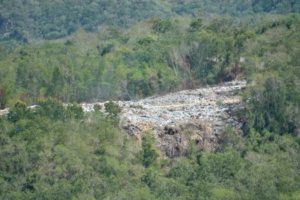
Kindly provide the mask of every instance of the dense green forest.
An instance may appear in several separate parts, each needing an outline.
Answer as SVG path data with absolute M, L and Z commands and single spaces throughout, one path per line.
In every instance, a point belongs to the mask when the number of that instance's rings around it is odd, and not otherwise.
M 250 0 L 246 1 L 188 0 L 143 0 L 60 0 L 52 1 L 24 0 L 0 0 L 0 109 L 10 107 L 8 114 L 0 116 L 0 199 L 214 199 L 274 199 L 295 200 L 300 199 L 300 8 L 300 2 L 296 0 Z M 224 130 L 218 150 L 211 152 L 195 150 L 192 143 L 186 156 L 166 159 L 161 159 L 160 152 L 150 134 L 146 134 L 140 145 L 119 128 L 118 107 L 111 102 L 105 106 L 108 116 L 96 108 L 94 112 L 86 113 L 75 103 L 108 100 L 132 100 L 163 93 L 230 81 L 237 78 L 247 80 L 248 87 L 240 94 L 243 98 L 243 108 L 235 113 L 243 125 L 243 134 L 238 134 L 230 127 Z M 30 110 L 29 105 L 38 105 Z
M 233 0 L 200 0 L 111 0 L 58 0 L 52 1 L 30 0 L 0 0 L 0 40 L 14 39 L 18 41 L 27 42 L 35 38 L 54 39 L 60 38 L 71 34 L 80 28 L 83 28 L 88 31 L 95 31 L 99 26 L 114 25 L 126 27 L 142 20 L 152 17 L 166 18 L 179 15 L 189 15 L 194 16 L 201 15 L 214 15 L 214 14 L 239 16 L 244 15 L 269 12 L 276 13 L 300 12 L 300 3 L 296 0 L 249 0 L 245 1 Z
M 234 79 L 237 76 L 242 76 L 248 79 L 253 79 L 252 75 L 273 72 L 277 72 L 281 77 L 288 73 L 292 76 L 299 77 L 297 66 L 299 66 L 299 36 L 300 22 L 298 13 L 287 15 L 269 15 L 240 18 L 228 17 L 196 18 L 183 18 L 167 19 L 153 18 L 135 25 L 128 29 L 108 27 L 95 33 L 89 33 L 82 30 L 62 41 L 54 41 L 34 42 L 30 44 L 17 46 L 11 53 L 5 55 L 5 46 L 2 47 L 3 54 L 0 63 L 1 94 L 0 99 L 1 107 L 14 104 L 16 100 L 20 99 L 30 104 L 42 97 L 55 97 L 66 102 L 73 101 L 80 102 L 113 99 L 133 99 L 182 88 L 191 88 L 203 84 L 212 84 Z M 245 62 L 240 62 L 241 58 L 245 58 Z
M 290 134 L 278 135 L 268 131 L 258 132 L 251 132 L 250 136 L 244 138 L 228 129 L 222 143 L 216 152 L 204 152 L 194 151 L 192 144 L 188 156 L 165 160 L 158 159 L 159 151 L 155 146 L 150 134 L 143 138 L 142 146 L 138 145 L 128 135 L 121 133 L 116 126 L 117 120 L 113 115 L 105 116 L 99 111 L 83 115 L 82 109 L 74 104 L 66 108 L 56 100 L 39 100 L 39 106 L 34 111 L 26 108 L 24 104 L 18 103 L 13 107 L 7 117 L 1 119 L 0 124 L 1 131 L 0 138 L 1 151 L 0 174 L 0 199 L 145 199 L 229 199 L 286 199 L 297 200 L 300 196 L 300 144 L 299 140 Z

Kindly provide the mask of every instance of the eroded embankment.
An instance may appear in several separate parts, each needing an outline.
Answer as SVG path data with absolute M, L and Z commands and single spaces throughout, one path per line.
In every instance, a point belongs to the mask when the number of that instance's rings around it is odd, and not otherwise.
M 157 144 L 168 156 L 172 157 L 184 154 L 188 149 L 191 141 L 195 143 L 200 149 L 213 150 L 216 146 L 219 138 L 226 126 L 231 126 L 238 130 L 241 126 L 234 116 L 230 116 L 231 111 L 241 107 L 241 100 L 238 94 L 246 85 L 246 81 L 234 81 L 215 86 L 207 87 L 191 90 L 186 90 L 169 94 L 162 96 L 151 97 L 137 101 L 116 101 L 122 109 L 121 118 L 121 125 L 125 132 L 141 140 L 143 134 L 154 134 Z M 82 104 L 83 109 L 87 112 L 93 110 L 93 105 L 98 104 L 103 106 L 105 102 L 97 102 L 99 103 Z

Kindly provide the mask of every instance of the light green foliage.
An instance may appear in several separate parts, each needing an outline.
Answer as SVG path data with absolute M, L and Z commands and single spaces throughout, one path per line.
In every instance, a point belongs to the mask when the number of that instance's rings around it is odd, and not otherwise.
M 196 151 L 188 156 L 165 160 L 159 159 L 159 151 L 155 146 L 154 140 L 150 133 L 144 137 L 141 147 L 136 145 L 133 139 L 122 133 L 113 121 L 95 113 L 83 116 L 79 119 L 76 114 L 81 113 L 76 105 L 72 105 L 67 108 L 61 107 L 60 103 L 52 99 L 42 101 L 38 107 L 27 110 L 25 105 L 19 103 L 13 108 L 20 117 L 18 121 L 11 121 L 10 118 L 0 117 L 0 142 L 1 148 L 0 155 L 1 159 L 0 166 L 0 199 L 78 199 L 82 198 L 97 199 L 223 199 L 280 199 L 297 199 L 300 187 L 299 164 L 300 146 L 293 136 L 287 135 L 282 136 L 278 135 L 273 136 L 271 132 L 264 132 L 246 140 L 237 139 L 231 129 L 227 131 L 224 148 L 214 152 L 202 152 Z M 56 111 L 63 109 L 64 116 L 63 121 L 55 118 L 61 119 L 61 115 L 55 115 Z
M 231 200 L 238 199 L 236 194 L 233 190 L 225 188 L 219 187 L 217 187 L 212 189 L 212 199 L 221 200 Z
M 300 100 L 299 85 L 300 75 L 298 70 L 299 66 L 296 56 L 293 52 L 297 52 L 298 47 L 300 43 L 300 39 L 299 34 L 296 34 L 300 27 L 299 19 L 294 14 L 284 18 L 278 18 L 274 19 L 270 22 L 268 18 L 263 24 L 264 33 L 260 33 L 256 39 L 251 43 L 247 42 L 245 46 L 246 49 L 245 54 L 249 59 L 244 64 L 249 74 L 247 77 L 253 83 L 251 87 L 250 86 L 245 94 L 245 100 L 247 104 L 244 117 L 246 122 L 245 131 L 249 132 L 252 127 L 261 132 L 265 129 L 274 133 L 278 133 L 282 134 L 287 133 L 299 134 L 299 122 L 300 116 L 299 112 Z M 288 35 L 286 35 L 288 30 L 294 30 Z
M 0 81 L 2 88 L 1 98 L 4 103 L 10 105 L 14 103 L 13 99 L 20 98 L 29 104 L 42 97 L 54 97 L 66 102 L 75 102 L 114 99 L 133 99 L 173 90 L 177 88 L 185 88 L 194 87 L 200 84 L 213 84 L 234 79 L 244 71 L 248 73 L 248 78 L 255 68 L 250 66 L 257 66 L 261 64 L 256 56 L 258 47 L 252 45 L 260 44 L 262 40 L 275 37 L 277 42 L 273 45 L 281 44 L 279 38 L 266 31 L 262 34 L 255 31 L 260 31 L 260 26 L 272 28 L 268 21 L 261 23 L 259 17 L 251 19 L 246 18 L 241 21 L 231 17 L 221 17 L 203 18 L 199 17 L 187 24 L 188 18 L 172 19 L 151 19 L 125 30 L 118 28 L 108 28 L 102 29 L 96 33 L 90 33 L 79 31 L 65 41 L 35 43 L 25 46 L 20 46 L 0 61 Z M 291 35 L 297 40 L 297 35 L 298 15 L 285 16 L 278 16 L 275 28 L 280 25 L 288 28 L 281 30 L 286 36 Z M 279 67 L 292 61 L 293 65 L 298 63 L 296 56 L 281 60 L 281 65 L 271 60 L 275 57 L 267 54 L 262 54 L 263 58 L 275 67 Z M 286 44 L 293 47 L 280 57 L 296 51 L 295 44 Z M 247 58 L 245 63 L 240 63 L 241 56 Z M 250 23 L 259 23 L 258 30 Z
M 242 168 L 243 166 L 243 161 L 240 157 L 237 152 L 228 150 L 223 153 L 209 154 L 200 154 L 197 159 L 200 168 L 200 176 L 203 176 L 204 179 L 217 179 L 219 183 L 225 183 L 229 180 L 234 180 L 237 175 Z
M 135 181 L 129 177 L 127 171 L 131 168 L 127 165 L 135 166 L 123 156 L 132 154 L 128 152 L 121 156 L 123 143 L 123 135 L 109 122 L 104 118 L 99 119 L 93 118 L 86 122 L 81 122 L 75 118 L 62 121 L 52 119 L 53 115 L 39 116 L 33 118 L 22 119 L 22 129 L 20 129 L 21 120 L 18 121 L 16 125 L 10 126 L 10 122 L 6 122 L 1 119 L 1 127 L 6 127 L 1 130 L 0 139 L 1 147 L 0 156 L 1 154 L 0 170 L 1 190 L 6 191 L 0 193 L 0 199 L 7 199 L 21 198 L 32 199 L 70 199 L 88 195 L 92 198 L 98 199 L 116 197 L 115 191 L 128 181 L 133 186 Z M 29 114 L 35 116 L 35 110 L 28 110 Z M 117 176 L 124 177 L 123 181 L 118 180 Z M 18 134 L 11 135 L 10 133 L 18 130 Z M 103 153 L 97 153 L 100 147 Z M 34 135 L 34 137 L 28 137 L 29 133 Z
M 151 0 L 147 1 L 127 0 L 70 0 L 40 1 L 0 0 L 0 108 L 11 107 L 8 114 L 0 117 L 0 199 L 168 199 L 227 200 L 236 199 L 246 200 L 263 199 L 299 199 L 300 183 L 300 89 L 300 56 L 300 29 L 299 2 L 292 0 L 226 0 L 222 1 L 200 0 Z M 241 77 L 249 82 L 243 94 L 244 109 L 236 111 L 243 125 L 243 133 L 237 133 L 231 128 L 226 128 L 225 133 L 219 137 L 220 143 L 217 149 L 209 152 L 198 151 L 193 144 L 186 156 L 164 159 L 150 132 L 144 137 L 141 144 L 118 128 L 118 115 L 121 111 L 119 106 L 111 101 L 104 106 L 108 116 L 100 112 L 102 108 L 95 106 L 95 112 L 85 114 L 80 106 L 69 102 L 94 101 L 116 99 L 129 100 L 180 89 L 186 89 L 200 85 L 220 83 Z M 26 104 L 38 106 L 27 108 Z
M 220 150 L 230 149 L 234 149 L 239 151 L 243 151 L 245 148 L 244 141 L 244 137 L 243 139 L 242 135 L 236 134 L 235 130 L 234 129 L 230 127 L 226 127 L 226 128 L 223 135 L 222 135 L 220 139 L 221 143 L 219 147 Z
M 150 135 L 147 135 L 143 137 L 142 146 L 142 162 L 145 167 L 148 167 L 152 165 L 155 165 L 158 157 L 159 155 L 156 149 L 155 144 L 154 138 Z M 144 178 L 147 180 L 149 179 L 147 174 L 147 176 Z M 152 176 L 150 175 L 149 175 L 150 177 Z M 149 182 L 148 184 L 150 184 Z

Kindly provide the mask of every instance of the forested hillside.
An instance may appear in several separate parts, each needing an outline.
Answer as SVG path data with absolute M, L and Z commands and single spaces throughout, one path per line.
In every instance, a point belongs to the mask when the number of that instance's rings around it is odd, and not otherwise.
M 26 108 L 25 104 L 19 103 L 14 106 L 6 118 L 2 117 L 0 121 L 0 148 L 0 199 L 7 199 L 132 199 L 145 199 L 149 200 L 158 199 L 226 199 L 230 200 L 237 199 L 273 199 L 296 200 L 300 198 L 300 165 L 300 141 L 290 134 L 280 135 L 269 132 L 254 132 L 248 137 L 241 137 L 228 128 L 217 152 L 197 151 L 191 143 L 189 153 L 185 156 L 164 160 L 159 159 L 159 152 L 150 133 L 145 135 L 141 145 L 137 143 L 128 135 L 121 133 L 117 126 L 117 119 L 111 115 L 106 117 L 98 110 L 84 115 L 81 108 L 75 105 L 64 108 L 62 104 L 53 100 L 42 100 L 37 104 L 41 105 L 33 111 Z
M 205 199 L 220 200 L 245 199 L 300 200 L 300 4 L 298 0 L 219 0 L 66 0 L 45 1 L 33 0 L 0 0 L 0 199 L 151 199 Z M 78 103 L 112 100 L 134 100 L 181 90 L 221 84 L 237 79 L 247 83 L 247 87 L 240 92 L 227 91 L 211 97 L 228 95 L 237 96 L 242 99 L 235 110 L 229 113 L 241 126 L 238 130 L 231 126 L 223 127 L 223 132 L 209 139 L 217 138 L 216 148 L 212 150 L 196 148 L 199 142 L 190 138 L 185 145 L 188 149 L 183 155 L 165 158 L 158 147 L 159 137 L 154 137 L 153 130 L 140 133 L 138 139 L 122 129 L 121 108 L 111 101 L 103 106 L 95 106 L 93 111 L 85 113 Z M 222 99 L 214 99 L 213 103 L 222 109 Z M 133 105 L 131 109 L 142 110 L 143 106 Z M 202 98 L 204 94 L 194 94 L 194 98 Z M 140 119 L 146 119 L 145 115 L 137 113 Z M 201 131 L 205 133 L 205 128 L 196 126 Z M 164 108 L 169 112 L 176 112 L 170 108 Z M 1 111 L 7 107 L 7 114 Z M 163 113 L 158 117 L 166 118 Z
M 298 76 L 296 66 L 299 66 L 299 28 L 300 22 L 298 14 L 284 15 L 268 15 L 261 17 L 247 17 L 243 18 L 225 17 L 197 18 L 151 19 L 137 24 L 127 29 L 107 27 L 95 33 L 88 33 L 83 30 L 79 31 L 63 41 L 50 42 L 36 42 L 18 47 L 0 60 L 0 78 L 2 94 L 0 100 L 2 109 L 7 104 L 14 104 L 15 100 L 20 99 L 28 103 L 34 103 L 40 97 L 54 97 L 64 101 L 92 101 L 114 99 L 134 99 L 178 89 L 186 89 L 205 84 L 213 84 L 234 79 L 241 76 L 251 80 L 252 75 L 264 72 L 269 73 L 275 71 L 282 76 L 287 73 Z M 286 70 L 289 66 L 290 70 Z
M 229 15 L 240 16 L 266 12 L 277 13 L 300 12 L 300 3 L 296 0 L 253 0 L 245 1 L 233 0 L 219 1 L 205 0 L 201 1 L 197 0 L 135 0 L 59 0 L 53 1 L 29 0 L 0 0 L 0 40 L 8 40 L 12 39 L 22 42 L 27 42 L 36 38 L 51 39 L 55 39 L 67 36 L 79 29 L 82 28 L 88 31 L 94 31 L 103 26 L 110 25 L 114 25 L 122 27 L 126 27 L 140 21 L 153 17 L 167 18 L 179 15 L 190 15 L 194 16 L 203 15 Z

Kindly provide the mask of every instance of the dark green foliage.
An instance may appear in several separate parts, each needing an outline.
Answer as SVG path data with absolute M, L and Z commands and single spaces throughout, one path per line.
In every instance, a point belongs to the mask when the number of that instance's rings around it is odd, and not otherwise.
M 56 39 L 70 35 L 80 28 L 90 31 L 96 31 L 98 26 L 114 25 L 122 27 L 131 25 L 142 20 L 152 17 L 160 17 L 164 18 L 169 16 L 188 15 L 196 15 L 208 13 L 213 14 L 238 16 L 264 12 L 281 13 L 299 12 L 300 8 L 298 1 L 292 0 L 259 0 L 241 1 L 237 0 L 231 1 L 219 1 L 207 0 L 203 1 L 193 0 L 186 1 L 178 0 L 157 1 L 151 0 L 146 1 L 126 0 L 119 1 L 101 0 L 86 0 L 80 1 L 60 0 L 52 2 L 42 2 L 37 0 L 27 1 L 23 2 L 19 0 L 1 1 L 0 14 L 0 31 L 1 35 L 0 40 L 7 40 L 18 41 L 25 44 L 33 38 Z M 163 24 L 158 25 L 156 29 L 161 32 L 165 32 L 169 26 L 167 22 Z
M 172 22 L 170 20 L 166 20 L 156 19 L 157 20 L 153 20 L 153 27 L 152 25 L 153 30 L 154 30 L 159 33 L 164 33 L 171 30 L 172 28 Z
M 14 122 L 14 123 L 20 120 L 20 119 L 25 118 L 28 114 L 28 110 L 26 104 L 22 102 L 18 102 L 14 105 L 15 106 L 10 109 L 8 114 L 7 117 L 10 122 Z
M 290 85 L 291 88 L 288 88 L 286 80 L 276 76 L 269 76 L 264 79 L 262 84 L 250 90 L 249 98 L 248 102 L 247 113 L 247 126 L 252 127 L 259 131 L 267 130 L 276 133 L 298 133 L 300 127 L 299 126 L 298 119 L 300 119 L 299 106 L 298 98 L 295 99 L 296 96 L 299 96 L 299 92 L 292 89 L 296 87 L 296 85 Z M 293 110 L 290 109 L 293 107 Z
M 53 120 L 58 120 L 77 119 L 81 119 L 84 117 L 84 113 L 82 107 L 76 103 L 67 105 L 68 106 L 63 105 L 63 103 L 58 100 L 52 98 L 48 98 L 48 99 L 39 100 L 36 107 L 32 108 L 35 115 L 35 117 L 45 117 L 49 118 Z
M 193 21 L 192 22 L 190 25 L 190 30 L 193 31 L 199 31 L 201 28 L 203 24 L 203 20 L 200 18 L 197 19 Z
M 254 0 L 252 3 L 253 8 L 255 12 L 295 12 L 299 11 L 299 2 L 295 1 L 285 0 L 275 0 L 277 1 L 269 0 Z
M 56 99 L 48 98 L 49 99 L 41 100 L 38 102 L 38 106 L 36 109 L 37 116 L 38 115 L 47 117 L 53 120 L 63 120 L 65 117 L 65 109 L 62 103 Z
M 96 112 L 100 112 L 102 108 L 102 106 L 97 104 L 96 103 L 93 107 L 94 111 Z
M 8 99 L 9 95 L 9 91 L 8 87 L 3 86 L 1 87 L 0 88 L 0 109 L 4 109 L 6 106 Z
M 61 0 L 53 2 L 43 2 L 36 0 L 28 2 L 22 2 L 18 0 L 13 0 L 9 2 L 5 1 L 1 2 L 0 17 L 0 25 L 1 39 L 11 39 L 25 42 L 29 39 L 33 38 L 57 39 L 69 35 L 77 30 L 81 27 L 89 31 L 97 30 L 98 26 L 112 25 L 123 26 L 128 26 L 140 20 L 148 18 L 152 16 L 165 16 L 169 14 L 163 5 L 155 1 L 146 1 L 140 2 L 133 0 L 120 1 L 100 0 L 96 0 L 90 1 L 86 0 L 82 1 L 77 1 Z
M 81 106 L 76 104 L 70 104 L 72 105 L 68 105 L 65 112 L 66 112 L 66 116 L 69 118 L 82 119 L 84 115 L 84 114 L 83 110 Z
M 118 104 L 111 101 L 110 101 L 103 106 L 105 106 L 105 110 L 108 114 L 109 116 L 114 118 L 118 117 L 118 116 L 121 111 L 121 109 Z

